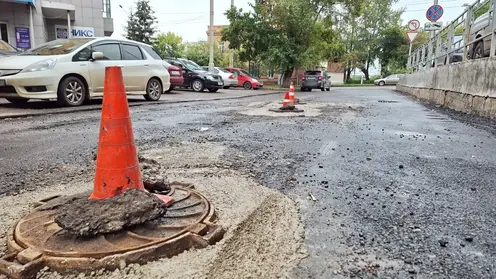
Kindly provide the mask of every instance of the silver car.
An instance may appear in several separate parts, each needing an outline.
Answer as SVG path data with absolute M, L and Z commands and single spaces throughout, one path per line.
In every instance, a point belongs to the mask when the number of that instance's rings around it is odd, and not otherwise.
M 453 63 L 460 62 L 463 60 L 463 56 L 464 50 L 463 45 L 463 36 L 459 35 L 453 37 L 452 42 L 452 47 L 451 49 L 452 51 L 449 55 L 449 62 L 448 59 L 448 53 L 447 55 L 448 50 L 449 50 L 447 45 L 442 45 L 442 50 L 443 54 L 439 57 L 437 59 L 437 65 L 445 65 Z
M 20 53 L 22 52 L 11 45 L 4 41 L 0 39 L 0 58 L 16 55 Z
M 402 74 L 392 74 L 394 75 L 387 76 L 387 77 L 375 80 L 374 83 L 376 85 L 382 86 L 387 85 L 396 85 L 399 81 L 399 79 L 404 75 Z
M 470 30 L 470 41 L 473 41 L 482 38 L 469 47 L 469 57 L 472 59 L 476 59 L 490 56 L 491 41 L 491 37 L 492 28 L 490 10 L 477 18 L 473 23 Z

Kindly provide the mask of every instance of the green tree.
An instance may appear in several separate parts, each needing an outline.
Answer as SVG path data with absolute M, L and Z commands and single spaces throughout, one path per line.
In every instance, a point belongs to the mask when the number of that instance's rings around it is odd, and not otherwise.
M 363 13 L 357 16 L 350 16 L 344 22 L 350 27 L 347 27 L 350 33 L 347 37 L 347 44 L 348 48 L 347 55 L 344 56 L 348 67 L 348 73 L 354 68 L 359 68 L 364 74 L 366 80 L 369 80 L 369 73 L 370 67 L 374 65 L 374 61 L 378 58 L 382 50 L 379 42 L 381 41 L 381 32 L 388 27 L 398 25 L 402 11 L 393 11 L 392 4 L 398 0 L 375 0 L 366 2 L 363 8 Z M 349 73 L 347 78 L 349 80 Z
M 155 31 L 154 25 L 156 22 L 156 18 L 148 0 L 138 0 L 136 3 L 136 10 L 134 13 L 132 10 L 128 16 L 127 25 L 125 29 L 127 33 L 126 38 L 132 40 L 149 44 L 151 44 Z
M 231 9 L 226 13 L 231 25 L 223 31 L 223 40 L 229 41 L 231 47 L 240 51 L 240 58 L 245 61 L 264 62 L 268 68 L 283 72 L 286 84 L 295 68 L 314 65 L 342 48 L 336 41 L 337 33 L 326 31 L 324 27 L 328 28 L 332 25 L 327 22 L 341 7 L 345 7 L 354 13 L 364 0 L 267 0 L 262 3 L 256 1 L 252 7 L 254 12 L 245 12 L 241 9 Z M 320 44 L 323 39 L 327 44 Z
M 381 67 L 381 75 L 386 76 L 393 73 L 403 73 L 408 71 L 407 66 L 409 47 L 409 42 L 406 36 L 407 26 L 393 25 L 386 28 L 379 34 L 379 38 L 378 44 L 380 51 L 378 56 Z M 419 29 L 419 33 L 416 38 L 413 45 L 412 51 L 426 43 L 429 39 L 429 34 Z
M 154 47 L 159 53 L 163 57 L 182 57 L 185 51 L 185 47 L 182 41 L 182 37 L 175 34 L 171 32 L 161 33 L 157 35 L 153 42 Z
M 187 44 L 184 55 L 186 58 L 193 61 L 201 66 L 207 66 L 209 62 L 209 43 L 206 41 L 200 41 L 202 42 L 191 43 Z M 223 67 L 228 66 L 229 62 L 229 57 L 227 53 L 221 53 L 217 43 L 215 43 L 214 48 L 214 63 L 216 66 Z

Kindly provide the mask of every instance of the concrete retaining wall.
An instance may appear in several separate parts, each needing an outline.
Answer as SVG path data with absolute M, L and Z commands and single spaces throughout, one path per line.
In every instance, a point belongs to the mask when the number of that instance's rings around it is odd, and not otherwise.
M 397 90 L 414 96 L 418 99 L 467 113 L 471 113 L 492 118 L 496 118 L 496 59 L 488 58 L 453 65 L 449 65 L 407 75 L 401 79 L 397 86 Z

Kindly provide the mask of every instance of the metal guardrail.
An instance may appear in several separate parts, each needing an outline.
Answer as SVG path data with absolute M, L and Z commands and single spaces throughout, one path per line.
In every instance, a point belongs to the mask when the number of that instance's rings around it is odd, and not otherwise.
M 453 57 L 461 57 L 461 61 L 455 62 L 463 62 L 472 58 L 477 44 L 482 43 L 483 53 L 488 43 L 490 43 L 490 49 L 489 56 L 492 57 L 496 56 L 496 0 L 477 0 L 472 4 L 466 6 L 466 10 L 459 16 L 439 31 L 432 32 L 429 41 L 425 44 L 415 49 L 408 58 L 408 66 L 411 70 L 416 71 L 426 70 L 430 68 L 452 63 Z M 459 50 L 463 49 L 463 55 Z M 486 38 L 491 37 L 489 42 Z M 461 35 L 464 38 L 460 39 Z

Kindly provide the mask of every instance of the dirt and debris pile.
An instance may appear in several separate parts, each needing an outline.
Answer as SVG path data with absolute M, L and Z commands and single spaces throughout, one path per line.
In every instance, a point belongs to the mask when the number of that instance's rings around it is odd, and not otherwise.
M 166 194 L 170 191 L 170 183 L 164 175 L 164 171 L 159 163 L 153 159 L 149 159 L 139 155 L 138 157 L 141 169 L 144 186 L 147 190 L 153 193 Z
M 171 188 L 170 183 L 165 175 L 165 171 L 163 167 L 157 161 L 138 155 L 142 177 L 143 182 L 145 189 L 153 193 L 162 194 L 164 195 L 168 194 Z M 96 161 L 97 158 L 95 153 L 92 160 Z
M 281 107 L 280 110 L 295 110 L 296 108 L 295 106 L 290 104 L 291 105 L 286 105 Z
M 55 218 L 55 222 L 69 233 L 82 236 L 93 236 L 99 234 L 111 233 L 120 231 L 126 228 L 145 223 L 156 219 L 165 215 L 167 207 L 164 202 L 154 195 L 140 190 L 130 189 L 118 196 L 112 198 L 101 200 L 90 200 L 86 197 L 69 200 L 67 204 L 59 207 Z

